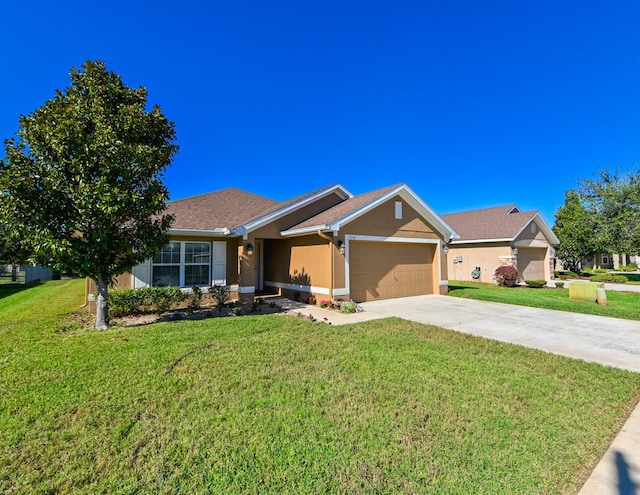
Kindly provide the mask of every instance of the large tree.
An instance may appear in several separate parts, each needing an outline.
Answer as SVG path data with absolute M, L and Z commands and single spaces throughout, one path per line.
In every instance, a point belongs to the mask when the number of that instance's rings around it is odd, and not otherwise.
M 0 265 L 19 265 L 24 264 L 31 254 L 23 245 L 19 240 L 11 236 L 5 225 L 0 224 Z
M 594 218 L 598 226 L 597 234 L 598 242 L 602 250 L 607 252 L 630 255 L 640 253 L 640 171 L 622 173 L 618 171 L 613 172 L 606 170 L 600 171 L 596 179 L 584 179 L 580 185 L 580 195 L 587 209 Z
M 98 291 L 96 329 L 108 328 L 108 286 L 116 277 L 151 256 L 166 243 L 166 233 L 173 219 L 164 213 L 168 192 L 162 180 L 162 174 L 176 152 L 174 123 L 166 118 L 158 105 L 147 110 L 147 90 L 142 87 L 137 89 L 126 86 L 116 73 L 107 70 L 104 63 L 88 61 L 79 69 L 71 68 L 71 85 L 63 91 L 57 90 L 54 97 L 30 114 L 20 116 L 16 136 L 5 141 L 5 157 L 0 163 L 0 220 L 31 246 L 36 257 L 50 261 L 57 266 L 94 280 Z
M 555 222 L 553 229 L 560 242 L 555 247 L 556 257 L 560 259 L 565 267 L 576 272 L 580 270 L 582 260 L 594 254 L 598 249 L 595 236 L 596 224 L 594 217 L 587 210 L 576 190 L 570 190 L 565 193 L 565 200 L 564 205 L 558 208 L 555 214 Z

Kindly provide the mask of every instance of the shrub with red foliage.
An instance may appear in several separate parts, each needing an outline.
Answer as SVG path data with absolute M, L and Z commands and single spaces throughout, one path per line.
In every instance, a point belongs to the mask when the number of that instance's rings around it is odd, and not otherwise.
M 509 265 L 505 265 L 497 268 L 494 274 L 494 278 L 499 286 L 512 287 L 516 285 L 518 277 L 518 273 L 516 267 Z

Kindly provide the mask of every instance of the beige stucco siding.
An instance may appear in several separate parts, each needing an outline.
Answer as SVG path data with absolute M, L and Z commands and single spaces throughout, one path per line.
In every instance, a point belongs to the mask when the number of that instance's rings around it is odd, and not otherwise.
M 435 239 L 442 238 L 435 231 L 435 229 L 422 219 L 420 215 L 404 201 L 399 197 L 395 197 L 368 212 L 345 225 L 341 230 L 348 234 L 357 235 L 366 235 L 375 236 L 421 238 Z M 395 219 L 395 202 L 399 200 L 402 204 L 402 219 Z
M 486 243 L 451 245 L 447 258 L 448 274 L 449 280 L 473 281 L 471 273 L 476 267 L 480 267 L 481 278 L 477 281 L 489 283 L 492 283 L 495 270 L 500 266 L 507 264 L 512 260 L 510 243 Z
M 331 283 L 331 251 L 328 241 L 316 235 L 306 236 L 280 240 L 265 240 L 265 261 L 268 257 L 268 262 L 265 262 L 264 272 L 265 284 L 272 282 L 284 285 L 329 288 Z

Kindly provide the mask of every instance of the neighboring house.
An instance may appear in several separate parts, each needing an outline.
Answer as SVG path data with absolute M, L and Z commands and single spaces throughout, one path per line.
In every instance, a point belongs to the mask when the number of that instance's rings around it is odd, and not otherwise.
M 517 267 L 520 281 L 529 280 L 553 280 L 553 246 L 559 242 L 552 230 L 537 211 L 522 212 L 515 204 L 442 215 L 440 216 L 461 236 L 451 241 L 447 257 L 449 280 L 493 282 L 493 276 L 498 266 L 510 264 Z
M 53 270 L 49 268 L 38 266 L 34 266 L 4 265 L 0 267 L 0 279 L 4 279 L 6 281 L 23 283 L 27 284 L 52 280 L 53 276 Z
M 234 297 L 249 301 L 256 293 L 275 292 L 291 297 L 361 301 L 448 292 L 447 269 L 442 247 L 457 234 L 404 183 L 356 196 L 339 184 L 334 184 L 284 202 L 280 202 L 233 188 L 173 201 L 167 203 L 167 211 L 175 216 L 175 222 L 169 232 L 170 242 L 154 257 L 118 279 L 118 286 L 134 288 L 169 285 L 184 287 L 219 285 L 229 287 Z
M 598 253 L 582 261 L 582 268 L 588 268 L 595 269 L 599 268 L 617 270 L 622 266 L 626 266 L 630 263 L 634 263 L 638 264 L 640 261 L 640 256 L 634 256 L 602 253 Z

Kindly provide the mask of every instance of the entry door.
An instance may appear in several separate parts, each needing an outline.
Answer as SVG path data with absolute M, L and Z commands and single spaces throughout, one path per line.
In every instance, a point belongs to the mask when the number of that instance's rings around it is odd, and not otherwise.
M 263 240 L 255 240 L 254 257 L 254 284 L 255 290 L 263 290 L 264 286 L 263 267 Z

